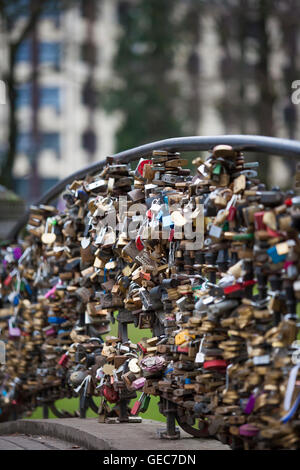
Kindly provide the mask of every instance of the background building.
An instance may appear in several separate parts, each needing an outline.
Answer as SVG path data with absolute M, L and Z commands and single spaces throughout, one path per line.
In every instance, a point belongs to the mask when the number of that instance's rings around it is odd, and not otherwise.
M 173 137 L 177 135 L 256 134 L 295 138 L 300 138 L 299 117 L 300 107 L 292 103 L 292 83 L 300 78 L 299 48 L 300 4 L 295 0 L 271 2 L 264 0 L 141 0 L 46 0 L 42 3 L 37 0 L 0 0 L 0 76 L 5 82 L 12 42 L 22 29 L 35 5 L 55 5 L 49 9 L 43 9 L 37 21 L 17 48 L 15 61 L 16 95 L 15 106 L 17 122 L 16 149 L 13 167 L 13 189 L 30 203 L 60 179 L 78 169 L 117 151 L 161 138 Z M 262 176 L 278 184 L 286 184 L 293 175 L 294 166 L 275 156 L 268 164 L 262 159 Z M 0 106 L 0 163 L 10 143 L 9 99 Z M 1 4 L 6 4 L 8 13 L 14 20 L 9 22 L 1 13 Z
M 109 0 L 100 2 L 89 0 L 75 3 L 74 7 L 63 10 L 56 9 L 51 12 L 42 14 L 34 33 L 20 45 L 17 55 L 16 75 L 18 80 L 16 105 L 18 122 L 17 153 L 13 171 L 16 192 L 28 200 L 33 200 L 54 184 L 58 180 L 95 160 L 100 159 L 114 151 L 114 134 L 117 123 L 116 115 L 107 115 L 101 107 L 101 84 L 109 79 L 112 73 L 112 60 L 114 49 L 114 40 L 117 28 L 115 1 Z M 1 143 L 5 147 L 8 108 L 3 106 L 1 117 L 2 122 Z M 24 19 L 22 14 L 15 25 L 16 30 Z M 1 52 L 5 57 L 5 49 Z

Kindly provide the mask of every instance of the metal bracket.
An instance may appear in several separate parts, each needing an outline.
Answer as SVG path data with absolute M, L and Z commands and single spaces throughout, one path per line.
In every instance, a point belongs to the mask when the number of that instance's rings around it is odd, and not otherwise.
M 166 424 L 166 428 L 161 428 L 157 429 L 157 434 L 160 439 L 176 440 L 180 439 L 180 433 L 179 428 L 175 426 L 176 422 L 175 420 L 176 418 L 176 409 L 177 411 L 176 405 L 175 405 L 171 402 L 169 400 L 163 399 L 163 414 L 166 416 L 167 420 Z
M 108 424 L 120 424 L 125 422 L 128 423 L 142 423 L 142 418 L 138 417 L 131 417 L 129 416 L 127 421 L 119 421 L 121 420 L 117 417 L 109 417 L 105 419 L 105 423 Z

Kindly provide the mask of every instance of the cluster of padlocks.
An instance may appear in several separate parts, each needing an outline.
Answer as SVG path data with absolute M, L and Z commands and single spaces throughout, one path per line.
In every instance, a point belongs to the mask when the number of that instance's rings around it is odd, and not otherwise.
M 18 415 L 32 411 L 37 405 L 54 403 L 58 398 L 80 396 L 80 411 L 82 418 L 89 405 L 97 411 L 101 422 L 119 422 L 133 420 L 148 407 L 151 395 L 160 396 L 159 409 L 167 418 L 167 428 L 161 437 L 178 438 L 175 419 L 183 429 L 195 436 L 214 436 L 233 448 L 260 449 L 300 448 L 300 422 L 299 417 L 300 387 L 297 306 L 300 296 L 299 236 L 300 228 L 300 198 L 291 191 L 284 192 L 276 187 L 269 191 L 258 179 L 255 162 L 245 162 L 243 154 L 226 145 L 217 145 L 205 159 L 194 158 L 195 174 L 183 167 L 189 163 L 176 152 L 156 151 L 147 159 L 141 159 L 134 170 L 127 164 L 117 164 L 109 159 L 100 174 L 71 182 L 62 194 L 66 209 L 61 211 L 51 206 L 31 207 L 25 236 L 21 243 L 1 246 L 1 300 L 0 317 L 1 339 L 6 343 L 6 364 L 1 368 L 0 419 L 6 419 L 16 409 Z M 134 344 L 128 336 L 127 326 L 130 322 L 140 329 L 150 329 L 153 335 Z M 109 335 L 110 323 L 118 320 L 118 337 Z M 131 408 L 130 400 L 136 398 L 138 392 L 143 392 Z M 101 397 L 100 406 L 95 405 L 92 397 Z

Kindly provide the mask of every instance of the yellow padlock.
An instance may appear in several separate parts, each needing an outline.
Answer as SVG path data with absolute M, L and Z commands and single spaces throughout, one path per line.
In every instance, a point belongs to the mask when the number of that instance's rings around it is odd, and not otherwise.
M 182 330 L 182 331 L 178 333 L 175 337 L 175 345 L 180 345 L 190 340 L 190 339 L 194 339 L 195 337 L 194 335 L 190 335 L 188 330 Z

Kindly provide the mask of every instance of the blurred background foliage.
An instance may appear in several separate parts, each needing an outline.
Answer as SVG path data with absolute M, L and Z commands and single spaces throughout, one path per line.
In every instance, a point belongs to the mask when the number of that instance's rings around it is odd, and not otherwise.
M 116 76 L 121 77 L 121 85 L 117 90 L 108 92 L 108 109 L 118 109 L 124 113 L 124 120 L 116 135 L 117 151 L 170 136 L 198 134 L 206 117 L 206 103 L 205 94 L 209 86 L 205 79 L 207 73 L 203 57 L 211 53 L 216 55 L 218 69 L 215 73 L 224 90 L 223 94 L 218 93 L 208 107 L 214 106 L 223 125 L 224 133 L 256 134 L 270 136 L 284 136 L 290 138 L 299 138 L 299 131 L 297 110 L 291 99 L 292 83 L 299 75 L 299 23 L 300 3 L 295 0 L 193 0 L 177 1 L 141 0 L 136 2 L 120 1 L 120 14 L 122 30 L 114 63 Z M 209 19 L 218 41 L 216 49 L 208 49 L 203 37 L 203 31 Z M 177 53 L 184 56 L 184 74 L 169 73 L 177 67 Z M 261 161 L 261 174 L 266 178 L 268 161 Z
M 2 47 L 5 52 L 0 70 L 0 77 L 6 82 L 8 109 L 0 134 L 0 183 L 18 192 L 28 201 L 35 199 L 66 173 L 71 164 L 73 169 L 102 158 L 107 154 L 168 137 L 192 135 L 235 134 L 255 134 L 293 138 L 300 138 L 298 106 L 291 101 L 293 82 L 299 78 L 299 34 L 300 2 L 296 0 L 46 0 L 0 0 L 0 11 Z M 39 70 L 44 55 L 38 53 L 39 43 L 50 29 L 44 18 L 55 18 L 58 38 L 65 27 L 64 19 L 71 17 L 71 37 L 53 40 L 62 41 L 62 49 L 56 74 L 59 84 L 66 71 L 64 65 L 68 62 L 70 51 L 78 44 L 79 52 L 72 52 L 72 70 L 69 74 L 76 80 L 80 77 L 78 88 L 83 97 L 74 99 L 74 107 L 66 113 L 66 98 L 59 103 L 61 125 L 55 133 L 53 122 L 45 132 L 38 113 L 43 103 L 42 84 L 45 76 L 50 79 L 51 70 Z M 30 121 L 18 118 L 20 103 L 18 87 L 26 83 L 32 86 L 27 105 L 31 108 Z M 32 42 L 31 67 L 25 81 L 18 72 L 24 45 L 30 38 Z M 269 161 L 265 157 L 261 162 L 261 177 L 271 179 L 283 171 L 272 164 L 272 174 L 268 172 Z M 70 137 L 74 147 L 60 145 L 66 138 L 66 123 L 74 118 L 74 130 Z M 48 165 L 40 158 L 45 146 L 59 154 L 60 161 L 56 164 L 57 155 L 50 154 Z M 294 163 L 285 162 L 286 182 L 294 170 Z M 107 51 L 112 51 L 109 71 L 104 73 Z M 78 114 L 82 116 L 82 128 L 75 127 Z M 111 118 L 114 114 L 117 118 L 113 126 Z M 28 182 L 27 191 L 23 188 L 26 178 Z M 56 85 L 51 85 L 53 98 Z M 7 132 L 3 134 L 3 127 L 7 127 Z

